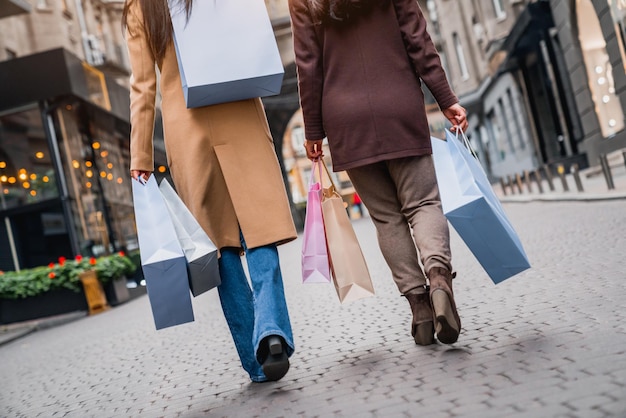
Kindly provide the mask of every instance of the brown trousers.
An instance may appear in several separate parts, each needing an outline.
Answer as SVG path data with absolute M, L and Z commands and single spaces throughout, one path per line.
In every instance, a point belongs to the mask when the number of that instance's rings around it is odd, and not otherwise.
M 376 227 L 380 249 L 392 273 L 394 281 L 402 294 L 421 291 L 421 287 L 426 284 L 425 273 L 434 267 L 442 267 L 452 271 L 448 223 L 442 211 L 432 155 L 388 160 L 347 170 L 348 175 L 367 209 Z

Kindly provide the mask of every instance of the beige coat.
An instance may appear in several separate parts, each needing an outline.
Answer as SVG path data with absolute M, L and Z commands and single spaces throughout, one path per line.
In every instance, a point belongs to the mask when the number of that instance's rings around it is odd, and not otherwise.
M 159 65 L 164 135 L 168 163 L 173 181 L 178 193 L 207 233 L 220 249 L 226 247 L 240 247 L 239 231 L 240 227 L 249 248 L 275 243 L 281 244 L 297 237 L 283 181 L 261 99 L 253 99 L 193 109 L 186 108 L 174 47 L 171 43 L 166 52 L 163 62 Z M 131 86 L 131 169 L 154 171 L 153 132 L 157 86 L 156 63 L 148 45 L 139 2 L 135 1 L 131 7 L 128 19 L 127 42 L 132 69 Z

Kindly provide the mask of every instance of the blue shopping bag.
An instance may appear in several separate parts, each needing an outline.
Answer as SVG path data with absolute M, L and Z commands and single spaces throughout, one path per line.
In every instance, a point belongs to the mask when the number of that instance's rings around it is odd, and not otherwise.
M 194 321 L 194 315 L 191 300 L 186 260 L 165 202 L 153 174 L 146 183 L 132 179 L 133 200 L 142 267 L 156 330 Z
M 469 151 L 469 144 L 463 133 L 465 144 L 446 129 L 446 140 L 431 137 L 434 162 L 443 211 L 447 219 L 469 248 L 494 283 L 499 283 L 529 268 L 530 264 L 519 237 L 511 224 L 489 182 L 480 163 Z

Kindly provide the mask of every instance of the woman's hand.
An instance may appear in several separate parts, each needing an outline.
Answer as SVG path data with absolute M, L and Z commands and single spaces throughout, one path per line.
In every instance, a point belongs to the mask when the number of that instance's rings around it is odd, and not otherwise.
M 140 176 L 144 181 L 147 181 L 152 173 L 151 171 L 135 170 L 131 170 L 131 175 L 133 179 L 138 180 Z
M 306 150 L 307 156 L 311 161 L 315 161 L 323 156 L 323 151 L 322 146 L 323 140 L 305 140 L 304 145 Z
M 464 132 L 466 132 L 468 127 L 466 109 L 457 103 L 443 110 L 444 115 L 450 122 L 453 126 L 451 130 L 452 132 L 456 132 L 458 127 Z

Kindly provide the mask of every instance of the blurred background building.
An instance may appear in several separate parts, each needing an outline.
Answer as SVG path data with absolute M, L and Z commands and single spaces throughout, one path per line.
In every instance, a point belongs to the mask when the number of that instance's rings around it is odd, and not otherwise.
M 0 271 L 45 265 L 61 256 L 96 254 L 137 248 L 129 173 L 129 64 L 120 22 L 123 0 L 0 0 Z M 626 106 L 626 0 L 417 0 L 428 19 L 430 33 L 439 50 L 451 84 L 469 113 L 471 142 L 490 177 L 494 180 L 529 169 L 597 165 L 599 155 L 626 147 L 623 110 Z M 265 0 L 286 71 L 281 94 L 263 99 L 297 224 L 302 225 L 310 165 L 303 152 L 304 135 L 299 103 L 287 0 Z M 427 90 L 431 134 L 440 138 L 447 123 Z M 155 152 L 159 176 L 167 176 L 160 117 L 156 117 Z M 333 178 L 348 204 L 354 191 L 345 173 L 335 173 Z

